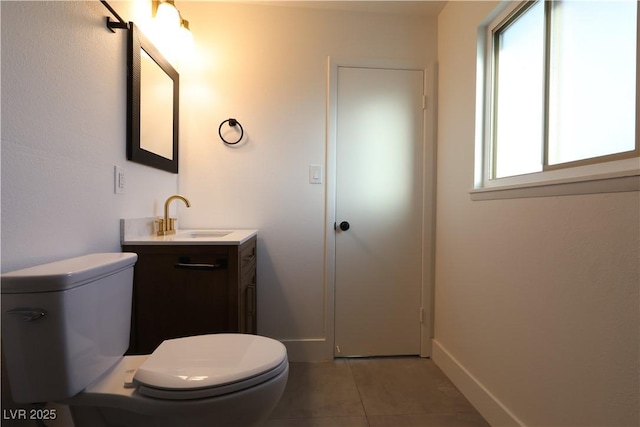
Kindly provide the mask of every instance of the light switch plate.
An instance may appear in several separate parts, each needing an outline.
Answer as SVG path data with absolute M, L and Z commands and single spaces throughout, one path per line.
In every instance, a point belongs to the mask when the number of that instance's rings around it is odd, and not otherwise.
M 118 166 L 114 166 L 114 193 L 117 194 L 121 194 L 125 193 L 125 176 L 124 169 Z
M 314 184 L 322 184 L 323 180 L 323 169 L 321 165 L 310 165 L 309 168 L 309 183 Z

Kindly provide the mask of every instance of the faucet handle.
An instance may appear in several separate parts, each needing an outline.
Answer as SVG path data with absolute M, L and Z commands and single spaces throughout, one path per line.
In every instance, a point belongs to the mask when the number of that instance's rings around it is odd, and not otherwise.
M 166 219 L 162 218 L 156 219 L 154 222 L 158 224 L 158 228 L 156 234 L 159 236 L 164 236 L 168 235 L 175 234 L 175 224 L 178 219 L 174 217 L 170 217 Z
M 154 221 L 154 222 L 156 225 L 156 229 L 155 231 L 158 236 L 164 235 L 164 220 L 163 218 L 159 218 Z

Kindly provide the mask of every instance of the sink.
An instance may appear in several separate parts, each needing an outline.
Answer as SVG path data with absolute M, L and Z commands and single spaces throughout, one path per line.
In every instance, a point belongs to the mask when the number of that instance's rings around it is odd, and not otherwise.
M 223 237 L 232 233 L 232 231 L 212 230 L 208 230 L 204 231 L 189 231 L 180 233 L 180 237 L 201 238 Z
M 240 245 L 257 235 L 257 230 L 253 229 L 209 228 L 190 228 L 178 229 L 175 234 L 159 236 L 155 233 L 155 217 L 146 217 L 137 219 L 125 220 L 121 220 L 121 243 L 124 245 Z

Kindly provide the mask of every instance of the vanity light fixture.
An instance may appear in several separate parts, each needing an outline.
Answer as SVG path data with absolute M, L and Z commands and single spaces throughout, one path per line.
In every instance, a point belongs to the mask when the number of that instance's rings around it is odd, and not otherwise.
M 183 18 L 175 6 L 174 0 L 152 0 L 151 4 L 152 8 L 152 16 L 155 22 L 155 30 L 151 27 L 150 32 L 156 37 L 152 37 L 157 47 L 163 52 L 165 57 L 176 59 L 179 57 L 190 57 L 193 50 L 193 36 L 190 30 L 189 21 Z M 114 33 L 116 29 L 130 30 L 132 24 L 127 22 L 108 4 L 106 0 L 99 0 L 117 20 L 115 21 L 110 17 L 106 17 L 106 25 L 109 30 Z
M 178 9 L 176 8 L 174 0 L 152 0 L 152 17 L 163 27 L 170 31 L 174 29 L 178 29 L 181 31 L 185 31 L 190 34 L 189 23 L 186 19 L 184 19 Z
M 189 21 L 183 18 L 181 14 L 175 6 L 174 0 L 152 0 L 152 15 L 161 27 L 171 32 L 175 31 L 179 31 L 181 41 L 186 42 L 192 41 L 193 37 L 189 27 Z M 106 17 L 106 24 L 110 31 L 115 33 L 115 29 L 129 29 L 129 24 L 104 0 L 100 0 L 102 4 L 106 7 L 117 20 L 112 22 L 111 17 Z
M 177 57 L 183 55 L 176 52 L 188 51 L 193 44 L 193 37 L 189 27 L 189 22 L 184 18 L 176 7 L 174 0 L 152 0 L 152 17 L 154 19 L 157 36 L 157 41 L 161 48 L 171 52 L 175 52 Z M 169 53 L 169 57 L 174 56 Z
M 175 6 L 174 0 L 152 0 L 152 16 L 161 27 L 169 31 L 180 28 L 181 22 L 181 18 L 180 13 Z

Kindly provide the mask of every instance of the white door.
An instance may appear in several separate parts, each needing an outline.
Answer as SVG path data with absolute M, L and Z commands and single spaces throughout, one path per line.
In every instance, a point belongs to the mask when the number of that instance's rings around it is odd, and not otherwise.
M 419 354 L 421 341 L 420 318 L 422 278 L 423 170 L 424 112 L 423 108 L 424 72 L 419 70 L 337 67 L 336 156 L 335 317 L 335 356 L 404 355 Z

